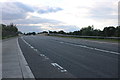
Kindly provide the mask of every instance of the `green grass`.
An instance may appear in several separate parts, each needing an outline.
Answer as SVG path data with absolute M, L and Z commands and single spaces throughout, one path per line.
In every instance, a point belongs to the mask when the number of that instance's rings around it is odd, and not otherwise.
M 68 38 L 79 39 L 92 40 L 98 41 L 111 42 L 116 42 L 114 43 L 120 42 L 120 40 L 114 39 L 103 39 L 91 38 L 85 38 L 73 37 L 61 36 L 56 36 L 54 37 L 59 37 Z M 49 36 L 51 36 L 50 34 Z M 53 36 L 53 35 L 52 34 L 52 36 Z

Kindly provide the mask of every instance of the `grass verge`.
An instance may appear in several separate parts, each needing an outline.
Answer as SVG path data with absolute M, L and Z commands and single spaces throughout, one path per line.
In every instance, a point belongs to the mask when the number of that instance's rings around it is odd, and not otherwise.
M 62 36 L 58 36 L 54 35 L 55 37 L 61 37 L 66 38 L 79 39 L 91 40 L 98 41 L 108 42 L 112 42 L 116 43 L 120 42 L 120 40 L 118 39 L 103 39 L 91 38 L 86 38 L 74 37 Z M 49 36 L 53 36 L 53 35 L 49 35 Z

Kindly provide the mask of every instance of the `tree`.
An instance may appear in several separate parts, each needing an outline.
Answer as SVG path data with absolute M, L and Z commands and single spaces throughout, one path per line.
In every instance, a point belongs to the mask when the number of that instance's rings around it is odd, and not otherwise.
M 49 33 L 47 31 L 43 31 L 42 33 Z
M 57 32 L 60 34 L 64 34 L 66 33 L 62 30 Z
M 115 35 L 116 37 L 120 37 L 120 26 L 117 26 L 115 30 Z
M 15 26 L 12 22 L 10 25 L 1 24 L 2 26 L 2 35 L 3 39 L 4 37 L 17 36 L 18 34 L 18 30 L 16 26 L 16 24 Z
M 109 37 L 116 35 L 115 34 L 115 29 L 116 31 L 115 27 L 111 26 L 110 27 L 106 27 L 103 29 L 104 35 L 104 36 Z
M 102 31 L 100 29 L 97 29 L 93 30 L 93 31 L 92 35 L 95 36 L 101 36 L 102 35 Z
M 93 26 L 90 26 L 83 28 L 80 30 L 82 35 L 87 36 L 92 36 L 93 34 L 93 30 L 94 30 Z
M 76 35 L 81 35 L 81 31 L 75 31 L 71 34 Z
M 30 33 L 33 35 L 36 35 L 36 33 L 34 32 Z
M 53 31 L 53 33 L 57 34 L 57 31 Z
M 53 32 L 49 30 L 49 33 L 53 33 Z
M 84 27 L 77 31 L 71 32 L 69 32 L 67 33 L 62 30 L 57 32 L 58 31 L 49 31 L 49 33 L 60 34 L 65 34 L 72 35 L 76 35 L 89 36 L 101 36 L 112 37 L 113 36 L 120 37 L 120 26 L 118 26 L 115 28 L 114 26 L 104 27 L 104 29 L 102 30 L 98 29 L 94 29 L 93 24 L 92 26 Z

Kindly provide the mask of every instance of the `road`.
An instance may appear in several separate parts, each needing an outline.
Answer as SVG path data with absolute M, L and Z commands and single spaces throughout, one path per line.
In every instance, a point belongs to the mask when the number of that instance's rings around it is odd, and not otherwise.
M 89 78 L 117 78 L 118 76 L 118 57 L 120 53 L 119 53 L 118 49 L 118 45 L 117 43 L 113 43 L 94 41 L 90 40 L 76 39 L 65 38 L 48 36 L 23 36 L 18 39 L 20 47 L 35 77 L 39 78 L 60 77 L 66 77 Z M 63 74 L 57 75 L 56 74 L 55 76 L 57 68 L 58 70 L 58 72 Z

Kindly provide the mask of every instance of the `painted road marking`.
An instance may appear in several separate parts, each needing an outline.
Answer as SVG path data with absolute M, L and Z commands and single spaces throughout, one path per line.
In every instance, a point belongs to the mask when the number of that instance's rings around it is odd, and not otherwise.
M 38 54 L 41 56 L 46 56 L 43 54 Z
M 30 76 L 26 76 L 24 75 L 24 78 L 33 78 L 33 80 L 35 80 L 35 78 L 29 66 L 28 65 L 28 64 L 24 56 L 22 51 L 18 42 L 18 38 L 17 40 L 17 44 L 20 52 L 19 54 L 22 59 L 22 65 L 25 66 L 25 67 L 27 71 L 25 72 L 23 68 L 21 69 L 24 71 L 21 71 L 25 73 L 24 74 L 28 74 Z
M 84 40 L 90 42 L 94 42 L 104 44 L 102 43 L 111 44 L 117 44 L 119 43 L 115 43 L 105 42 L 98 41 L 94 41 Z
M 35 51 L 38 52 L 38 50 L 36 49 L 31 45 L 22 38 L 24 37 L 21 37 L 24 42 L 31 48 Z M 45 58 L 43 59 L 47 59 L 45 60 L 50 59 L 48 57 L 43 54 L 37 54 L 43 57 Z
M 37 52 L 39 50 L 35 49 L 33 50 Z
M 61 42 L 59 43 L 63 43 L 65 42 Z
M 28 45 L 28 46 L 36 51 L 39 51 L 36 49 L 31 45 L 23 39 L 23 37 L 20 38 Z
M 78 44 L 74 44 L 65 42 L 62 43 L 67 44 L 69 45 L 81 47 L 89 49 L 95 50 L 103 52 L 115 54 L 119 55 L 120 53 L 111 51 L 101 49 L 97 48 L 95 48 L 91 47 Z M 60 41 L 60 43 L 61 43 L 61 42 Z
M 66 70 L 62 67 L 56 63 L 51 63 L 54 67 L 58 67 L 56 68 L 58 69 L 62 72 L 67 72 L 67 70 Z M 23 37 L 20 38 L 31 48 L 35 51 L 39 51 L 36 49 L 23 39 Z M 40 55 L 42 58 L 43 56 L 45 60 L 48 60 L 49 58 L 43 54 L 37 54 Z
M 62 72 L 67 72 L 67 70 L 66 70 L 62 67 L 56 63 L 51 63 L 52 66 L 53 64 L 53 66 L 58 68 L 56 69 L 58 69 Z
M 50 59 L 48 57 L 44 56 L 45 59 Z

